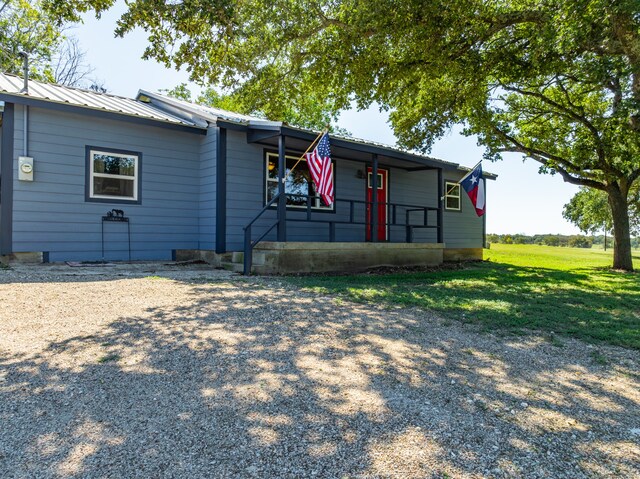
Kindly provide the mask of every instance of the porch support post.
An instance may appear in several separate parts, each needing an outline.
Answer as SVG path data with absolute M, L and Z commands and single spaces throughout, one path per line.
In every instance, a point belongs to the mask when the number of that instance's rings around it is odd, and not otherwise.
M 286 242 L 286 206 L 285 185 L 284 180 L 286 172 L 285 143 L 285 136 L 281 133 L 279 137 L 278 152 L 279 152 L 278 165 L 278 192 L 279 196 L 277 204 L 277 216 L 278 220 L 277 233 L 277 240 L 280 242 Z
M 444 194 L 443 190 L 444 186 L 443 181 L 443 172 L 442 168 L 437 168 L 437 203 L 438 207 L 437 212 L 437 243 L 444 243 L 443 220 L 443 198 Z
M 13 243 L 12 245 L 13 179 L 14 145 L 14 113 L 15 111 L 13 103 L 5 103 L 2 121 L 1 135 L 0 174 L 2 181 L 2 187 L 0 190 L 0 255 L 7 255 L 12 252 Z
M 482 248 L 486 248 L 487 246 L 486 233 L 486 209 L 487 187 L 487 182 L 485 177 L 482 181 L 484 182 L 485 205 L 485 212 L 482 217 Z
M 378 155 L 373 153 L 372 158 L 372 202 L 371 209 L 372 213 L 371 226 L 371 239 L 373 243 L 378 241 L 378 181 Z
M 226 253 L 226 222 L 227 200 L 227 129 L 219 127 L 216 130 L 217 135 L 216 148 L 216 225 L 215 248 L 217 254 Z

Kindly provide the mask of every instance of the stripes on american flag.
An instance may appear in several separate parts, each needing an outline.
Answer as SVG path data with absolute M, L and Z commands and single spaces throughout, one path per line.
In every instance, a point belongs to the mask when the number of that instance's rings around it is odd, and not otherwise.
M 331 206 L 334 201 L 334 188 L 333 175 L 330 152 L 329 136 L 326 132 L 321 138 L 316 147 L 312 152 L 305 155 L 310 173 L 316 187 L 316 191 L 321 197 L 327 206 Z

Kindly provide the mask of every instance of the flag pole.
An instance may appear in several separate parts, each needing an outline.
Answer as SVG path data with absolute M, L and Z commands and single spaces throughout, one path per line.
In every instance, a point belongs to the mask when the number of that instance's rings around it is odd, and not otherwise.
M 325 128 L 324 130 L 320 132 L 318 136 L 315 139 L 309 146 L 307 149 L 300 157 L 294 165 L 288 172 L 283 179 L 283 183 L 284 183 L 290 174 L 294 171 L 298 164 L 302 161 L 304 157 L 312 148 L 322 136 L 323 135 L 328 132 L 328 128 Z
M 458 182 L 458 184 L 461 184 L 463 180 L 467 178 L 475 169 L 476 167 L 482 163 L 482 160 L 480 160 L 477 164 L 472 167 L 469 172 L 462 177 Z
M 470 171 L 466 174 L 445 193 L 447 195 L 448 195 L 452 192 L 455 187 L 455 186 L 459 186 L 464 179 L 471 173 L 475 170 L 476 167 L 482 163 L 482 160 L 480 160 L 474 167 L 470 169 Z

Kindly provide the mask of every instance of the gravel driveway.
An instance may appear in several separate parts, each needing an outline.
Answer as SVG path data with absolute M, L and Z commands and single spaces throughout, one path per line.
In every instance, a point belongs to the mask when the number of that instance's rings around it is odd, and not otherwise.
M 155 264 L 94 269 L 59 266 L 21 267 L 0 271 L 0 478 L 199 477 L 440 478 L 517 477 L 535 478 L 640 477 L 640 353 L 563 339 L 562 344 L 533 336 L 497 336 L 417 310 L 382 309 L 300 291 L 278 279 L 245 278 L 218 271 Z

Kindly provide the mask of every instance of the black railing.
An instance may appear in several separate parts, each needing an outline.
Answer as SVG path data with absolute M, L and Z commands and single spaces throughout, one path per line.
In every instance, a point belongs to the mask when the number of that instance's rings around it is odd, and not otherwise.
M 278 225 L 280 218 L 277 219 L 259 238 L 252 242 L 252 226 L 266 211 L 270 209 L 279 197 L 277 193 L 263 208 L 244 228 L 244 243 L 243 266 L 243 273 L 246 275 L 250 274 L 252 262 L 252 257 L 253 249 L 268 233 L 272 231 L 274 227 Z
M 363 225 L 368 227 L 366 236 L 374 242 L 378 241 L 377 234 L 377 227 L 383 226 L 390 233 L 389 229 L 393 227 L 401 227 L 405 229 L 405 243 L 413 242 L 415 229 L 436 229 L 438 242 L 442 242 L 442 226 L 439 222 L 439 215 L 436 215 L 436 224 L 429 224 L 429 211 L 438 212 L 440 208 L 399 203 L 383 202 L 377 202 L 378 207 L 382 206 L 386 208 L 386 220 L 383 224 L 375 222 L 373 216 L 373 201 L 341 199 L 335 198 L 335 209 L 338 203 L 347 203 L 349 207 L 348 219 L 344 216 L 339 217 L 323 218 L 312 217 L 313 213 L 322 211 L 312 205 L 318 197 L 305 195 L 286 193 L 287 197 L 304 199 L 305 205 L 297 207 L 297 213 L 306 212 L 305 218 L 295 217 L 277 218 L 256 240 L 252 240 L 252 226 L 266 211 L 273 210 L 273 206 L 280 196 L 276 194 L 264 207 L 244 228 L 244 274 L 250 274 L 253 249 L 261 241 L 282 221 L 314 223 L 323 223 L 328 225 L 329 241 L 336 242 L 336 225 Z M 356 205 L 364 205 L 364 213 L 362 222 L 356 217 Z M 398 210 L 404 211 L 404 222 L 398 222 Z M 416 223 L 410 222 L 417 216 L 420 212 L 420 220 Z

